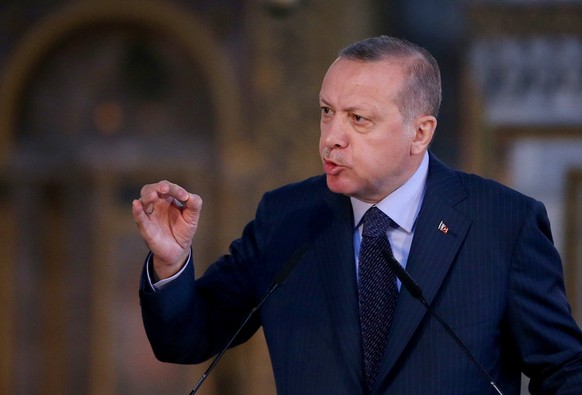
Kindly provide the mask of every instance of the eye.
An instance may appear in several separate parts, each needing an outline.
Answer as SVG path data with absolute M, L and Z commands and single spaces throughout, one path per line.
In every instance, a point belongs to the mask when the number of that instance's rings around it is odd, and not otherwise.
M 364 124 L 368 122 L 369 120 L 366 118 L 360 115 L 356 114 L 351 114 L 351 117 L 353 121 L 357 124 Z
M 322 120 L 324 119 L 328 119 L 333 116 L 333 110 L 330 108 L 325 106 L 321 106 L 321 116 Z

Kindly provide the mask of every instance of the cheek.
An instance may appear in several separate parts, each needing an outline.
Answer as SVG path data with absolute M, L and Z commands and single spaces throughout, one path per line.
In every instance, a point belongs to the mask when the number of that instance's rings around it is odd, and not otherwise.
M 374 140 L 370 140 L 360 141 L 358 145 L 353 144 L 352 147 L 354 152 L 354 156 L 357 155 L 360 160 L 364 163 L 373 165 L 374 163 L 378 164 L 384 162 L 388 157 L 392 156 L 390 143 L 380 139 L 376 139 Z
M 321 133 L 320 136 L 318 145 L 319 147 L 320 153 L 322 150 L 325 146 L 325 141 L 323 133 Z
M 402 150 L 386 141 L 377 141 L 376 143 L 368 145 L 360 150 L 358 152 L 358 158 L 357 158 L 361 165 L 361 170 L 368 176 L 376 179 L 384 177 L 390 173 L 397 166 L 401 160 Z

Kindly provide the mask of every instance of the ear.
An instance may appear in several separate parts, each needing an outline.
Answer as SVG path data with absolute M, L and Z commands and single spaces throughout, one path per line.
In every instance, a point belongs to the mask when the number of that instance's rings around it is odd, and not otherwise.
M 413 137 L 411 148 L 411 154 L 416 155 L 423 154 L 427 150 L 429 145 L 432 140 L 437 125 L 437 121 L 435 117 L 430 115 L 427 115 L 416 118 L 413 122 L 414 122 L 415 133 Z

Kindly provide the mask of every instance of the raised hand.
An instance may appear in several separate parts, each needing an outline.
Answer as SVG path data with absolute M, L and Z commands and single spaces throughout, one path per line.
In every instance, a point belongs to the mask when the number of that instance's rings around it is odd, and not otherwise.
M 169 277 L 178 272 L 185 262 L 189 254 L 192 241 L 197 229 L 202 205 L 202 200 L 198 195 L 192 194 L 180 186 L 167 181 L 160 182 L 143 186 L 139 199 L 134 200 L 132 206 L 132 212 L 140 234 L 153 254 L 154 269 L 155 275 L 161 279 Z

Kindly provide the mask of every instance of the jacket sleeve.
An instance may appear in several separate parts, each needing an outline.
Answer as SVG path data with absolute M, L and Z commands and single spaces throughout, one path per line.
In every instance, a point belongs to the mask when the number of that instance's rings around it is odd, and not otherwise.
M 195 281 L 194 263 L 190 260 L 182 274 L 159 290 L 153 290 L 148 280 L 145 266 L 142 274 L 139 294 L 144 326 L 154 353 L 158 359 L 165 362 L 182 363 L 200 363 L 217 354 L 234 334 L 239 326 L 257 303 L 256 268 L 261 261 L 260 248 L 266 237 L 264 233 L 269 227 L 260 205 L 255 220 L 246 226 L 241 237 L 231 243 L 229 254 L 223 256 L 210 266 L 201 278 Z M 259 317 L 254 314 L 232 345 L 237 345 L 249 339 L 258 329 L 260 325 Z
M 536 201 L 525 219 L 516 243 L 511 267 L 507 316 L 509 327 L 521 353 L 524 373 L 531 378 L 529 387 L 531 394 L 582 394 L 582 334 L 574 320 L 566 296 L 563 278 L 561 259 L 553 244 L 549 222 L 544 206 Z

